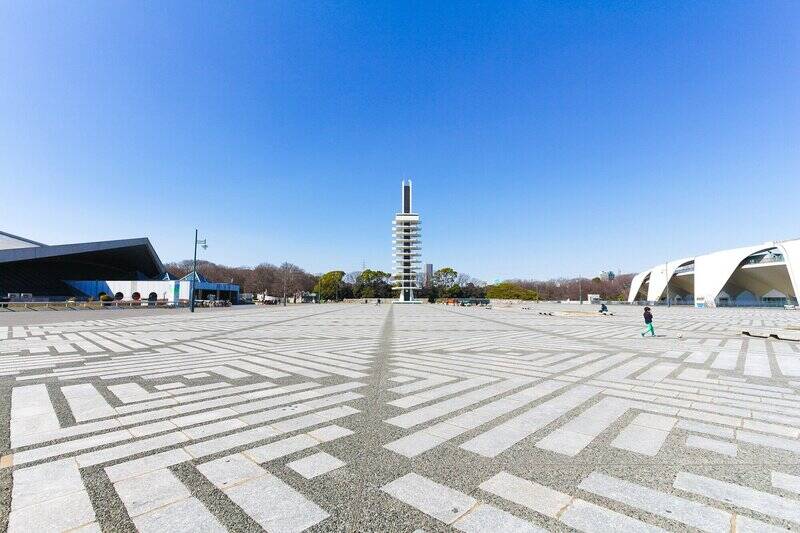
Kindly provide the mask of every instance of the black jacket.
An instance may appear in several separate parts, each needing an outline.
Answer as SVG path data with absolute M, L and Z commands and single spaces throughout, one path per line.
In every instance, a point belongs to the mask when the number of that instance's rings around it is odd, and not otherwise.
M 643 317 L 644 315 L 644 318 L 645 324 L 649 324 L 652 323 L 653 316 L 649 311 L 645 311 Z

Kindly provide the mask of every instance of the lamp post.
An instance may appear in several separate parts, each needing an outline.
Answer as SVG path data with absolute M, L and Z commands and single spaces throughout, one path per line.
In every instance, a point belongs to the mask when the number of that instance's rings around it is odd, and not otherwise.
M 193 265 L 192 276 L 190 280 L 190 312 L 194 312 L 195 305 L 194 304 L 194 287 L 195 281 L 197 277 L 196 267 L 197 259 L 197 247 L 199 243 L 205 251 L 207 248 L 207 239 L 199 240 L 198 237 L 198 231 L 196 227 L 195 232 L 194 246 Z

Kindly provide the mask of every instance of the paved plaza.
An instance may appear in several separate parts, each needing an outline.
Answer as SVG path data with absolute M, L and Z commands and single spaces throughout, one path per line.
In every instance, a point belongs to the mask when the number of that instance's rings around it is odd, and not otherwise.
M 0 314 L 0 532 L 77 531 L 487 531 L 800 531 L 800 343 L 742 336 L 742 329 L 800 325 L 800 312 L 779 310 L 655 308 L 656 337 L 642 338 L 641 307 L 611 306 L 614 316 L 597 315 L 596 306 L 536 305 L 532 309 L 343 304 L 221 309 L 151 313 L 147 310 Z

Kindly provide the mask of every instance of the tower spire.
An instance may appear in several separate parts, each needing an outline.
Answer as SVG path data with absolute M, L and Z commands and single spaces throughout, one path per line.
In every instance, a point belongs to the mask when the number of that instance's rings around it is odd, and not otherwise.
M 420 301 L 414 299 L 414 291 L 418 290 L 416 277 L 420 254 L 420 238 L 419 215 L 413 212 L 412 197 L 412 181 L 403 179 L 402 184 L 402 197 L 401 210 L 396 214 L 393 225 L 394 229 L 394 285 L 393 289 L 399 291 L 397 303 L 417 303 Z

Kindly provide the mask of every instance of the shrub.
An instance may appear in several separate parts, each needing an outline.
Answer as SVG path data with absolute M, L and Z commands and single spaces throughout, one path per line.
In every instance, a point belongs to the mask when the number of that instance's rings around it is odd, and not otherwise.
M 534 291 L 522 288 L 518 285 L 508 282 L 503 282 L 487 287 L 486 297 L 492 299 L 508 299 L 531 300 L 538 300 L 538 294 Z

